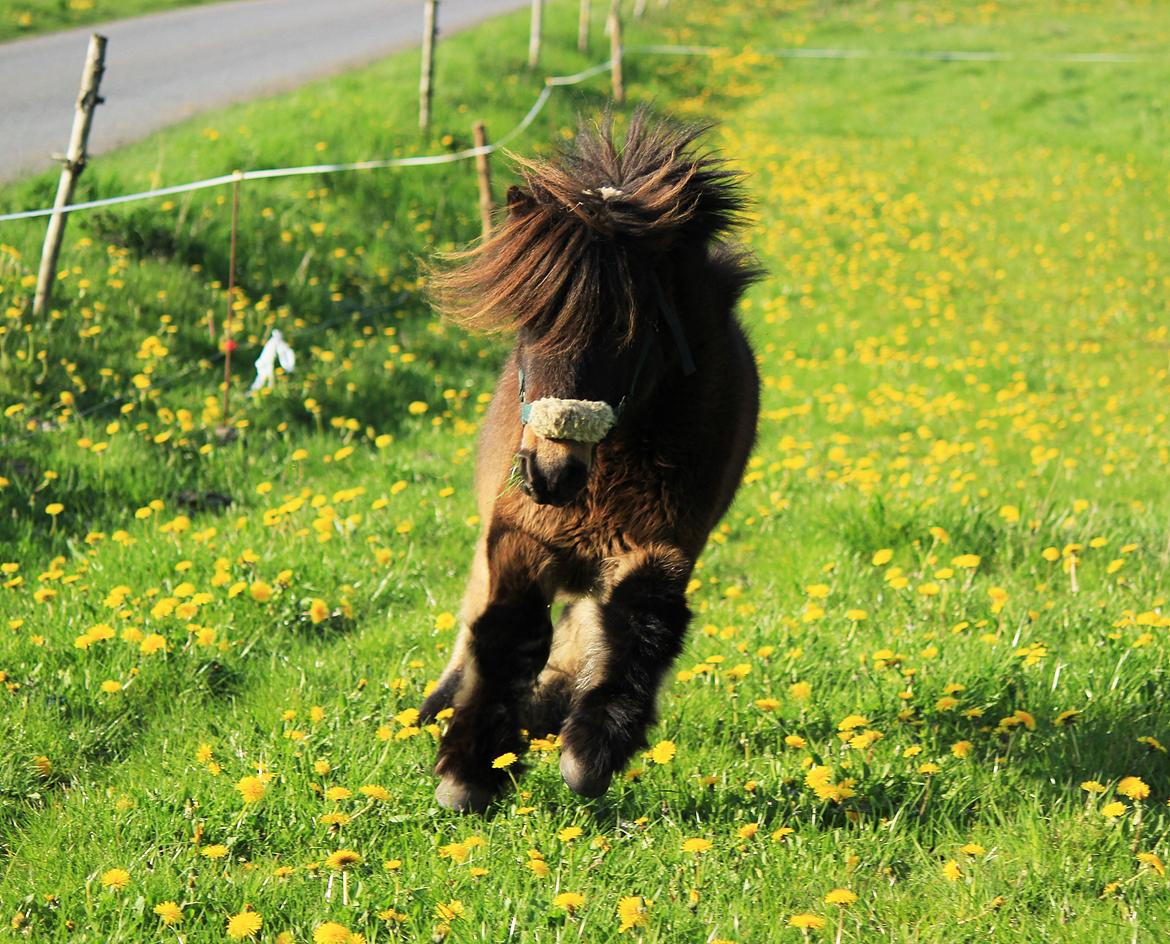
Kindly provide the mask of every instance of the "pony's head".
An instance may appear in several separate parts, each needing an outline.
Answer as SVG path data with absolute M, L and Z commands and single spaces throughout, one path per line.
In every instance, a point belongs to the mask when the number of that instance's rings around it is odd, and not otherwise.
M 696 153 L 692 146 L 705 128 L 672 126 L 651 121 L 643 109 L 633 115 L 623 146 L 616 145 L 610 115 L 593 127 L 582 127 L 572 146 L 550 162 L 519 161 L 523 185 L 509 188 L 506 218 L 485 243 L 451 258 L 459 265 L 434 274 L 431 290 L 441 310 L 471 327 L 516 330 L 515 362 L 523 431 L 518 458 L 523 488 L 538 504 L 569 504 L 586 485 L 597 443 L 632 420 L 668 370 L 695 370 L 685 330 L 685 299 L 675 299 L 675 268 L 735 224 L 743 203 L 735 175 L 708 154 Z

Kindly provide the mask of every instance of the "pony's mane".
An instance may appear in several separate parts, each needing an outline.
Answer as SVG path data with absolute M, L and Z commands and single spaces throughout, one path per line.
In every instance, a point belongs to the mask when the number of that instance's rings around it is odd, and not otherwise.
M 446 257 L 458 265 L 432 273 L 431 294 L 441 311 L 466 326 L 489 330 L 513 327 L 530 331 L 532 344 L 546 353 L 564 352 L 604 330 L 620 344 L 630 343 L 638 333 L 640 319 L 648 318 L 657 304 L 651 280 L 661 257 L 671 249 L 688 246 L 700 249 L 735 226 L 745 205 L 737 174 L 709 152 L 697 152 L 693 144 L 709 127 L 654 122 L 641 108 L 632 116 L 623 146 L 614 142 L 612 117 L 608 115 L 591 127 L 582 124 L 573 144 L 551 161 L 517 160 L 524 187 L 510 189 L 508 217 L 487 240 L 474 249 Z

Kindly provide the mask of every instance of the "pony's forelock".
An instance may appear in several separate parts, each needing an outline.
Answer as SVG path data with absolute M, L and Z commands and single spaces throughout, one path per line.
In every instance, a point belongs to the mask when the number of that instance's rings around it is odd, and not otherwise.
M 615 144 L 611 114 L 592 126 L 582 125 L 571 147 L 549 162 L 516 158 L 525 185 L 504 221 L 488 239 L 470 251 L 446 255 L 447 266 L 431 271 L 431 296 L 442 313 L 469 327 L 486 330 L 525 329 L 533 348 L 551 354 L 564 353 L 603 333 L 619 346 L 632 343 L 654 295 L 642 281 L 653 276 L 656 257 L 683 243 L 700 248 L 735 226 L 745 205 L 737 175 L 709 152 L 697 152 L 693 145 L 708 127 L 655 121 L 641 108 L 633 115 L 622 147 Z

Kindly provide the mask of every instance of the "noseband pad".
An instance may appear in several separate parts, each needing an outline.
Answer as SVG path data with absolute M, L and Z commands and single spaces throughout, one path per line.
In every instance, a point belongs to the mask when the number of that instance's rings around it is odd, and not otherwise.
M 545 397 L 528 404 L 527 425 L 539 436 L 549 439 L 555 439 L 586 443 L 598 443 L 604 438 L 616 422 L 614 410 L 607 402 Z

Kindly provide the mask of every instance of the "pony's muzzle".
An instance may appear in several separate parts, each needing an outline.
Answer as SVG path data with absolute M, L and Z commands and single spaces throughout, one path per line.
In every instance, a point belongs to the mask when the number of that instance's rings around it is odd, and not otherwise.
M 575 499 L 585 487 L 589 472 L 589 464 L 566 450 L 549 455 L 550 450 L 542 449 L 535 450 L 523 449 L 517 455 L 521 480 L 520 489 L 538 504 L 558 506 L 566 505 Z

